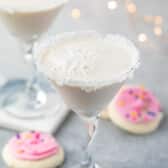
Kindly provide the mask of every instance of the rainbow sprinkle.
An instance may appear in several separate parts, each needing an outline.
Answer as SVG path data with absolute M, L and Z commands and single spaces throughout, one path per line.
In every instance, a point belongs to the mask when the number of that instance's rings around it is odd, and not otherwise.
M 156 115 L 156 113 L 154 112 L 149 111 L 148 113 L 147 111 L 147 114 L 153 117 L 157 116 Z
M 18 139 L 22 138 L 20 136 L 20 134 L 16 134 L 16 138 Z
M 17 153 L 22 154 L 20 153 L 24 153 L 24 150 L 20 149 L 22 150 L 18 150 Z
M 124 101 L 120 101 L 119 100 L 118 105 L 121 107 L 125 106 L 125 102 Z
M 131 114 L 132 117 L 137 117 L 138 116 L 136 111 L 132 111 Z

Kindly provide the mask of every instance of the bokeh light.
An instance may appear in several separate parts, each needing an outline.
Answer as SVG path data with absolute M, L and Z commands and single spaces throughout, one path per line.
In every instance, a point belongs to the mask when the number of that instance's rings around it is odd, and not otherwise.
M 80 9 L 76 8 L 75 8 L 73 9 L 72 10 L 71 15 L 73 19 L 79 19 L 81 17 L 81 13 Z
M 144 33 L 140 33 L 138 36 L 138 41 L 141 42 L 146 42 L 147 40 L 147 35 Z
M 114 1 L 109 1 L 107 4 L 108 9 L 113 10 L 115 10 L 118 6 L 118 5 L 117 1 L 116 1 L 112 0 Z

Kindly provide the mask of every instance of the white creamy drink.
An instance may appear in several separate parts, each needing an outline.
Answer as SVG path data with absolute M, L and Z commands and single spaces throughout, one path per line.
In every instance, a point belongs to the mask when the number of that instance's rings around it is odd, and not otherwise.
M 134 45 L 130 41 L 125 38 L 118 35 L 113 35 L 101 36 L 100 34 L 88 32 L 89 33 L 81 33 L 77 34 L 73 33 L 66 34 L 51 40 L 44 45 L 37 47 L 37 57 L 39 69 L 45 73 L 49 78 L 57 87 L 63 96 L 64 100 L 69 106 L 71 108 L 77 112 L 87 116 L 93 115 L 106 106 L 112 97 L 122 84 L 134 71 L 138 67 L 139 63 L 139 57 L 138 52 Z
M 108 105 L 112 98 L 123 83 L 135 70 L 139 65 L 139 54 L 137 48 L 127 39 L 119 35 L 107 35 L 105 36 L 95 32 L 78 32 L 74 33 L 65 33 L 61 35 L 56 35 L 56 37 L 52 37 L 37 44 L 35 48 L 35 54 L 37 61 L 37 68 L 44 73 L 58 90 L 69 108 L 75 112 L 89 124 L 91 139 L 89 144 L 91 144 L 96 134 L 97 120 L 98 114 Z M 100 167 L 92 158 L 92 156 L 88 149 L 84 154 L 84 159 L 78 167 L 83 167 L 96 168 Z
M 0 17 L 3 22 L 9 30 L 9 31 L 22 40 L 30 40 L 34 37 L 38 36 L 47 31 L 47 30 L 51 24 L 55 17 L 66 2 L 66 0 L 0 0 Z
M 18 79 L 14 79 L 9 81 L 3 86 L 5 91 L 0 93 L 3 98 L 0 102 L 3 109 L 13 116 L 20 118 L 37 118 L 45 115 L 44 111 L 50 111 L 50 109 L 56 108 L 56 102 L 50 104 L 49 100 L 52 95 L 49 92 L 48 86 L 43 87 L 43 81 L 39 75 L 37 71 L 36 64 L 34 58 L 34 43 L 41 38 L 43 34 L 47 32 L 49 28 L 63 7 L 67 2 L 67 0 L 0 0 L 0 20 L 12 36 L 16 37 L 20 44 L 20 48 L 22 52 L 24 58 L 27 62 L 31 63 L 33 69 L 32 76 L 28 80 Z

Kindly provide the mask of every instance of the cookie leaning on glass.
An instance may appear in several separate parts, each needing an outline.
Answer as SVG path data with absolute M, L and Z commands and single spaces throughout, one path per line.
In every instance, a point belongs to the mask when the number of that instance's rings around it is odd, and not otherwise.
M 8 167 L 13 168 L 54 168 L 62 164 L 64 159 L 64 152 L 62 148 L 55 139 L 51 135 L 44 133 L 33 131 L 29 132 L 25 132 L 18 134 L 9 140 L 9 141 L 5 146 L 2 152 L 2 156 L 4 160 Z
M 116 125 L 122 129 L 127 131 L 131 133 L 139 134 L 143 134 L 152 132 L 156 130 L 158 128 L 163 117 L 163 113 L 161 111 L 160 104 L 156 97 L 148 90 L 142 87 L 138 86 L 123 86 L 120 90 L 116 95 L 106 110 L 101 114 L 101 118 L 105 119 L 109 119 Z

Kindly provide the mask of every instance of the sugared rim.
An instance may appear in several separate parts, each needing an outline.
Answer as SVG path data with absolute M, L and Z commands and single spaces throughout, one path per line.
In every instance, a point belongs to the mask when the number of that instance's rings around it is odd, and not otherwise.
M 62 41 L 73 38 L 84 37 L 89 37 L 94 36 L 97 38 L 103 38 L 112 42 L 118 43 L 121 47 L 128 49 L 132 51 L 132 62 L 130 66 L 121 73 L 117 74 L 114 76 L 109 80 L 99 81 L 95 80 L 89 81 L 82 81 L 71 79 L 59 81 L 54 81 L 59 85 L 64 86 L 81 87 L 85 90 L 95 90 L 104 87 L 108 86 L 115 83 L 120 83 L 124 81 L 128 78 L 132 77 L 135 71 L 140 65 L 140 61 L 139 52 L 138 50 L 132 42 L 125 37 L 118 34 L 112 34 L 102 35 L 99 33 L 95 31 L 81 31 L 77 32 L 67 32 L 54 36 L 50 36 L 42 40 L 35 45 L 35 52 L 37 63 L 39 70 L 41 70 L 40 66 L 41 61 L 40 61 L 43 56 L 43 52 L 54 45 L 54 46 Z

